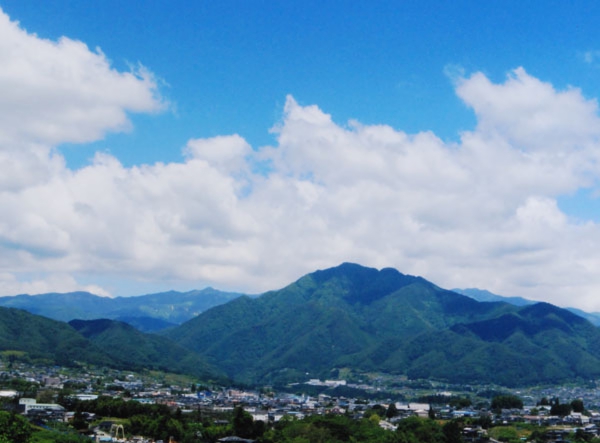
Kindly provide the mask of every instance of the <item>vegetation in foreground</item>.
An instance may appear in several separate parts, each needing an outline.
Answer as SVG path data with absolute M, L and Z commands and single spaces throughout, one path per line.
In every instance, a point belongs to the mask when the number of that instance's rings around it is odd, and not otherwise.
M 464 418 L 448 420 L 438 420 L 433 415 L 428 418 L 410 417 L 397 421 L 397 430 L 386 430 L 379 425 L 382 418 L 393 418 L 398 412 L 395 408 L 376 405 L 366 411 L 360 419 L 347 414 L 312 415 L 300 420 L 287 416 L 275 423 L 267 423 L 253 420 L 252 416 L 241 407 L 236 407 L 233 412 L 207 415 L 200 410 L 185 414 L 179 409 L 174 410 L 165 405 L 149 405 L 106 396 L 90 401 L 72 401 L 68 406 L 77 413 L 70 424 L 60 423 L 36 424 L 13 412 L 0 411 L 0 443 L 80 443 L 92 441 L 84 435 L 89 429 L 108 421 L 123 424 L 128 436 L 141 435 L 157 440 L 167 441 L 171 438 L 180 443 L 216 442 L 220 438 L 233 435 L 244 438 L 254 439 L 259 443 L 339 443 L 343 442 L 384 443 L 462 443 L 465 428 L 479 428 L 486 429 L 488 437 L 504 443 L 521 443 L 525 441 L 544 443 L 548 441 L 548 428 L 524 423 L 494 426 L 489 418 Z M 589 436 L 580 428 L 566 437 L 573 443 L 600 443 L 600 439 Z M 518 397 L 504 396 L 493 401 L 494 406 L 518 406 Z M 92 424 L 86 421 L 83 412 L 93 413 L 102 418 Z M 567 406 L 572 409 L 583 407 L 579 402 L 564 405 L 548 402 L 553 406 Z

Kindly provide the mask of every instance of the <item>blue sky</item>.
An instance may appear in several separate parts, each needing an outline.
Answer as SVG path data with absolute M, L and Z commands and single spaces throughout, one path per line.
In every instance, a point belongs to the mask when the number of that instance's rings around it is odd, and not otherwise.
M 600 43 L 596 20 L 600 7 L 596 2 L 436 1 L 373 2 L 147 1 L 0 1 L 6 44 L 0 55 L 15 77 L 0 78 L 0 90 L 8 98 L 0 110 L 15 121 L 0 128 L 0 167 L 9 172 L 0 186 L 8 215 L 0 218 L 0 286 L 2 295 L 85 289 L 108 295 L 130 295 L 172 288 L 183 290 L 206 286 L 254 292 L 280 287 L 309 271 L 349 261 L 421 275 L 444 287 L 482 287 L 504 295 L 517 295 L 600 311 L 595 298 L 600 282 L 597 276 L 600 207 L 596 198 L 600 147 L 596 101 L 600 94 Z
M 286 95 L 291 94 L 302 104 L 317 104 L 341 124 L 355 118 L 366 124 L 387 124 L 411 133 L 430 129 L 445 139 L 456 139 L 459 131 L 475 126 L 473 114 L 457 98 L 445 70 L 462 69 L 467 73 L 481 71 L 499 82 L 509 70 L 523 65 L 528 72 L 561 88 L 572 85 L 582 88 L 587 97 L 599 96 L 598 65 L 585 63 L 584 54 L 596 50 L 598 33 L 596 18 L 600 12 L 600 5 L 590 2 L 531 1 L 526 3 L 514 1 L 473 2 L 409 1 L 349 2 L 345 1 L 271 2 L 249 1 L 192 2 L 186 1 L 107 1 L 90 3 L 74 1 L 3 1 L 3 10 L 41 38 L 57 39 L 62 36 L 83 41 L 92 49 L 100 47 L 117 69 L 127 69 L 128 64 L 144 63 L 163 83 L 161 91 L 174 107 L 159 117 L 136 116 L 133 133 L 112 135 L 96 144 L 63 150 L 69 161 L 78 166 L 92 156 L 96 149 L 110 149 L 126 164 L 175 160 L 190 136 L 207 137 L 238 132 L 255 147 L 274 142 L 268 130 L 280 118 Z

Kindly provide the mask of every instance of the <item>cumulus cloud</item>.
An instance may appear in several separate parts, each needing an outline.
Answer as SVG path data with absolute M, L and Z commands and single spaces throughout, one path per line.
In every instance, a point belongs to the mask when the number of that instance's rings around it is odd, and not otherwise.
M 182 161 L 125 167 L 114 156 L 98 153 L 90 164 L 75 171 L 68 168 L 59 152 L 60 143 L 94 141 L 109 131 L 126 130 L 130 112 L 157 112 L 165 107 L 152 74 L 142 68 L 129 72 L 116 72 L 102 52 L 65 38 L 55 42 L 39 39 L 0 13 L 0 61 L 5 68 L 0 74 L 0 91 L 6 99 L 0 106 L 0 239 L 0 293 L 60 291 L 88 288 L 106 295 L 106 289 L 78 284 L 79 276 L 101 275 L 103 280 L 179 281 L 254 292 L 277 288 L 310 271 L 349 260 L 376 267 L 393 266 L 406 273 L 419 274 L 444 287 L 479 286 L 501 293 L 597 309 L 600 228 L 594 223 L 573 222 L 557 205 L 557 197 L 597 183 L 600 118 L 595 100 L 586 99 L 576 87 L 561 91 L 517 68 L 502 83 L 494 83 L 481 73 L 453 78 L 458 96 L 475 112 L 478 123 L 474 129 L 461 134 L 459 143 L 446 143 L 431 132 L 409 134 L 386 125 L 365 125 L 353 120 L 342 127 L 316 105 L 304 106 L 288 96 L 281 120 L 272 130 L 277 137 L 274 146 L 253 148 L 237 134 L 204 139 L 192 138 L 182 149 Z
M 0 141 L 5 145 L 32 143 L 55 144 L 65 142 L 88 142 L 101 138 L 106 131 L 121 131 L 130 127 L 127 112 L 147 112 L 161 110 L 165 105 L 157 94 L 156 82 L 152 74 L 141 65 L 130 72 L 118 72 L 110 67 L 110 63 L 100 50 L 91 51 L 84 43 L 64 37 L 56 42 L 42 39 L 25 31 L 0 10 L 0 91 L 2 98 L 0 105 Z
M 478 131 L 487 136 L 500 135 L 515 148 L 530 153 L 542 152 L 547 157 L 556 153 L 563 154 L 579 149 L 585 149 L 591 143 L 596 143 L 600 134 L 600 119 L 597 113 L 598 108 L 596 100 L 585 100 L 582 96 L 581 91 L 575 88 L 570 88 L 564 91 L 556 91 L 551 84 L 543 82 L 527 74 L 522 67 L 512 71 L 504 84 L 494 84 L 480 72 L 460 82 L 456 92 L 475 112 L 478 118 Z

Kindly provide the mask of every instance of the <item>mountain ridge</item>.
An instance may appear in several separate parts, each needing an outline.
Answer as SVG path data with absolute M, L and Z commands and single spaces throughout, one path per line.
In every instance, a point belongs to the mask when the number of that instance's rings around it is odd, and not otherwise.
M 165 338 L 154 334 L 143 333 L 127 323 L 109 319 L 85 320 L 71 320 L 68 324 L 84 337 L 124 366 L 136 369 L 154 369 L 197 376 L 204 379 L 217 378 L 226 379 L 217 369 L 192 352 Z
M 451 290 L 456 292 L 474 299 L 474 300 L 487 302 L 488 301 L 501 301 L 516 305 L 517 306 L 524 306 L 537 303 L 537 302 L 520 297 L 507 297 L 495 294 L 487 290 L 472 288 L 462 289 L 456 288 Z M 589 321 L 596 326 L 600 326 L 600 312 L 588 312 L 577 308 L 567 307 L 565 309 Z
M 35 364 L 73 367 L 91 365 L 127 370 L 156 369 L 197 376 L 207 380 L 226 380 L 222 372 L 207 363 L 203 358 L 163 337 L 151 334 L 142 333 L 126 323 L 105 319 L 91 321 L 75 320 L 71 324 L 30 313 L 22 309 L 0 307 L 0 357 Z
M 344 263 L 339 266 L 310 273 L 282 288 L 254 297 L 242 295 L 212 307 L 181 324 L 154 334 L 143 333 L 115 319 L 73 320 L 66 331 L 60 322 L 11 308 L 0 308 L 0 350 L 20 350 L 31 353 L 32 358 L 52 359 L 52 347 L 63 362 L 75 359 L 74 349 L 90 350 L 89 360 L 103 364 L 188 371 L 203 377 L 227 377 L 240 383 L 278 385 L 313 378 L 326 378 L 342 369 L 357 372 L 376 371 L 416 378 L 427 378 L 454 383 L 493 383 L 508 386 L 600 378 L 600 330 L 587 320 L 569 311 L 547 303 L 537 303 L 518 306 L 502 301 L 481 301 L 444 289 L 421 277 L 406 275 L 392 268 L 374 269 L 351 263 Z M 58 342 L 40 336 L 45 328 L 72 344 L 67 350 Z M 36 326 L 25 337 L 14 318 Z
M 381 271 L 353 264 L 345 263 L 337 267 L 314 272 L 277 291 L 270 291 L 255 299 L 241 298 L 213 308 L 176 328 L 164 333 L 170 338 L 220 364 L 228 375 L 247 381 L 287 379 L 309 372 L 324 375 L 335 367 L 355 361 L 361 369 L 373 369 L 375 360 L 386 367 L 380 356 L 372 360 L 371 355 L 382 355 L 382 347 L 396 342 L 397 337 L 413 338 L 423 333 L 442 330 L 456 323 L 488 318 L 515 309 L 507 303 L 481 303 L 465 296 L 442 289 L 421 277 L 407 276 L 388 267 Z
M 339 266 L 307 274 L 284 288 L 266 293 L 254 299 L 243 297 L 210 309 L 180 326 L 165 332 L 166 336 L 215 362 L 232 378 L 249 383 L 283 383 L 300 380 L 307 376 L 327 377 L 330 372 L 344 367 L 362 371 L 379 371 L 406 375 L 412 378 L 431 378 L 452 382 L 471 382 L 511 384 L 562 381 L 575 378 L 600 376 L 600 331 L 586 320 L 568 311 L 546 303 L 517 306 L 502 301 L 480 302 L 455 292 L 443 289 L 420 277 L 405 275 L 391 268 L 379 270 L 344 262 Z
M 80 291 L 65 293 L 48 293 L 36 295 L 20 294 L 21 295 L 0 297 L 0 306 L 23 309 L 31 313 L 66 322 L 75 319 L 93 320 L 100 318 L 105 318 L 127 322 L 144 332 L 153 332 L 180 324 L 211 307 L 228 301 L 243 294 L 220 291 L 209 287 L 204 289 L 185 292 L 169 291 L 130 297 L 101 297 L 88 292 Z

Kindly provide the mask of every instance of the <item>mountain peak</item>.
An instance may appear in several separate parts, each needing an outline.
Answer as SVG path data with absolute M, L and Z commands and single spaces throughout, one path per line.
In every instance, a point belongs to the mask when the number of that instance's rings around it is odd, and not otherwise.
M 394 268 L 385 268 L 378 270 L 374 268 L 366 267 L 353 263 L 346 262 L 336 267 L 317 271 L 309 275 L 318 285 L 335 283 L 337 286 L 341 286 L 346 292 L 344 298 L 350 302 L 370 303 L 382 297 L 398 290 L 417 281 L 426 282 L 422 278 L 402 274 Z

